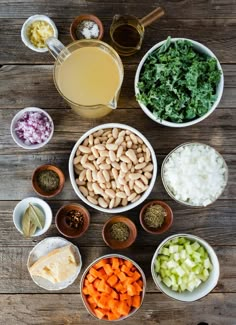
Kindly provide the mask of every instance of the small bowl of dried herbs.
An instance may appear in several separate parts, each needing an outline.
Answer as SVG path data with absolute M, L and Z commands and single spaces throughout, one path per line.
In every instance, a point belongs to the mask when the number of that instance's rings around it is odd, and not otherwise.
M 67 237 L 72 238 L 76 238 L 81 236 L 85 233 L 89 226 L 90 222 L 90 216 L 89 212 L 86 208 L 79 204 L 75 203 L 71 203 L 63 206 L 59 209 L 56 215 L 55 219 L 55 223 L 58 230 L 61 234 Z
M 128 217 L 120 216 L 114 216 L 107 220 L 107 221 L 104 225 L 102 233 L 103 239 L 106 244 L 110 247 L 114 249 L 121 249 L 126 248 L 132 245 L 135 240 L 137 236 L 137 230 L 135 225 Z
M 39 236 L 45 233 L 49 228 L 52 222 L 52 212 L 50 206 L 43 200 L 39 198 L 34 197 L 30 197 L 22 200 L 15 206 L 13 213 L 13 221 L 15 226 L 17 230 L 27 238 Z
M 140 222 L 144 230 L 152 234 L 159 234 L 163 233 L 169 229 L 173 222 L 173 214 L 172 210 L 169 205 L 162 201 L 154 200 L 149 202 L 143 206 L 140 212 L 139 219 L 140 217 Z
M 65 179 L 64 175 L 60 168 L 56 166 L 52 165 L 43 165 L 38 167 L 37 167 L 33 173 L 32 180 L 32 185 L 35 192 L 41 196 L 49 198 L 49 197 L 53 197 L 60 193 L 64 187 Z

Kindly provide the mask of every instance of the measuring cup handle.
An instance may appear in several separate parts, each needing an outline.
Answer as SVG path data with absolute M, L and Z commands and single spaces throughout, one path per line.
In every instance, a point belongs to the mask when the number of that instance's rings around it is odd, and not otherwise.
M 62 51 L 63 49 L 64 51 L 65 47 L 57 38 L 53 37 L 49 37 L 46 41 L 46 44 L 50 52 L 55 59 L 57 59 L 59 55 Z
M 147 15 L 141 19 L 139 20 L 141 24 L 145 27 L 149 26 L 151 24 L 158 19 L 164 15 L 165 13 L 164 9 L 162 7 L 158 7 L 155 9 Z

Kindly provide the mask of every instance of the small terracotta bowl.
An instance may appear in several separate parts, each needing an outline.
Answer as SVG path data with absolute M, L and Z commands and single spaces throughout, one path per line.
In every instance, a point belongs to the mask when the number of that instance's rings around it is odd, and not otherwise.
M 63 206 L 59 209 L 56 215 L 55 219 L 55 223 L 58 230 L 61 234 L 67 237 L 72 238 L 76 238 L 81 236 L 85 233 L 89 226 L 90 222 L 90 215 L 87 209 L 81 205 L 76 203 L 72 203 Z M 76 213 L 73 213 L 73 211 L 77 211 L 76 212 L 81 214 L 82 215 L 83 223 L 80 227 L 76 228 L 72 226 L 70 226 L 71 219 L 70 218 L 70 213 L 72 214 L 71 215 L 76 217 Z
M 41 196 L 44 197 L 48 198 L 53 197 L 60 193 L 64 187 L 65 179 L 63 172 L 62 173 L 61 169 L 54 165 L 44 165 L 37 167 L 34 171 L 32 177 L 32 185 L 35 192 Z M 51 170 L 55 172 L 58 175 L 59 179 L 59 185 L 55 190 L 48 192 L 44 191 L 43 189 L 39 187 L 38 182 L 38 173 L 44 170 Z
M 87 20 L 92 21 L 97 24 L 99 29 L 99 33 L 98 37 L 92 39 L 94 39 L 101 40 L 103 36 L 104 32 L 103 24 L 102 23 L 99 18 L 91 14 L 82 14 L 84 15 L 77 16 L 73 21 L 70 27 L 70 33 L 72 40 L 76 41 L 80 39 L 85 39 L 83 38 L 78 38 L 76 34 L 76 31 L 77 27 L 82 21 Z
M 139 216 L 140 222 L 144 230 L 152 234 L 161 234 L 168 230 L 172 224 L 173 222 L 173 214 L 172 210 L 169 205 L 162 201 L 154 200 L 153 200 L 144 205 L 141 210 Z M 167 214 L 163 223 L 161 227 L 155 228 L 150 227 L 145 224 L 144 218 L 145 210 L 150 206 L 155 204 L 162 206 L 165 209 Z
M 123 249 L 128 247 L 132 245 L 135 240 L 137 236 L 137 229 L 135 225 L 128 217 L 120 216 L 114 216 L 107 220 L 105 224 L 104 225 L 102 232 L 103 239 L 106 244 L 113 249 Z M 123 241 L 119 241 L 112 238 L 110 230 L 112 225 L 119 222 L 121 222 L 127 225 L 129 229 L 129 236 L 127 240 Z

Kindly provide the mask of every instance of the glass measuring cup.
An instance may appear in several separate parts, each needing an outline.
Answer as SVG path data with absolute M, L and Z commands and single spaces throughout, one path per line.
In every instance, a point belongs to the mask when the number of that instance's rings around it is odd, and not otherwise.
M 141 47 L 144 36 L 145 28 L 164 15 L 164 10 L 160 7 L 158 7 L 141 19 L 139 19 L 132 15 L 114 15 L 112 23 L 110 27 L 110 35 L 113 47 L 120 55 L 124 56 L 128 56 L 133 54 L 137 52 Z
M 119 56 L 113 48 L 104 42 L 92 39 L 90 40 L 80 40 L 72 43 L 65 47 L 58 39 L 51 37 L 46 42 L 51 53 L 56 60 L 54 66 L 54 71 L 53 75 L 55 85 L 58 91 L 75 112 L 84 117 L 89 118 L 99 118 L 108 114 L 117 107 L 117 103 L 123 79 L 123 65 Z

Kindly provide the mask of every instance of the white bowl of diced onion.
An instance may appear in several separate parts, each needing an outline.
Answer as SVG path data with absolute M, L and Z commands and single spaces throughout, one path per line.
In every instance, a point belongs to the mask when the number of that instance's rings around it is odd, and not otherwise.
M 212 147 L 203 143 L 189 142 L 180 145 L 171 151 L 166 157 L 163 162 L 161 170 L 161 176 L 164 187 L 170 197 L 179 203 L 196 208 L 205 207 L 215 202 L 222 194 L 227 184 L 228 178 L 228 168 L 223 156 Z
M 175 234 L 165 239 L 157 248 L 153 256 L 151 264 L 151 271 L 153 279 L 158 289 L 159 289 L 168 296 L 179 301 L 190 302 L 195 301 L 202 298 L 211 292 L 217 284 L 220 273 L 220 268 L 217 256 L 213 248 L 204 240 L 194 235 L 188 234 Z

